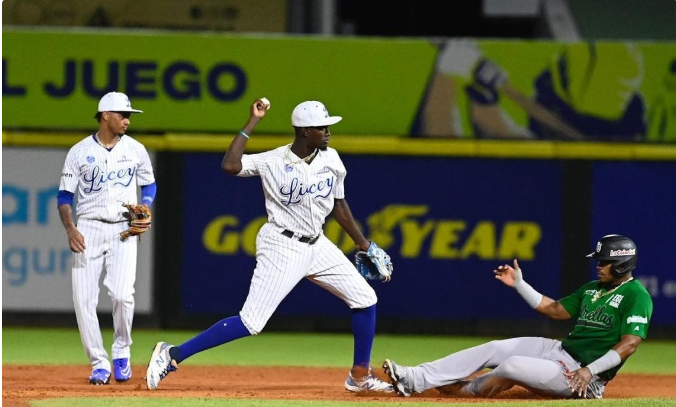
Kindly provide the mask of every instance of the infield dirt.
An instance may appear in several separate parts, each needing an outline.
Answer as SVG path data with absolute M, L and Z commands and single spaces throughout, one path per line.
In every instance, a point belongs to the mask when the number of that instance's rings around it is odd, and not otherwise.
M 2 406 L 29 406 L 29 400 L 69 397 L 168 397 L 223 398 L 356 401 L 355 399 L 401 402 L 424 400 L 428 402 L 450 403 L 458 396 L 448 395 L 433 389 L 406 399 L 393 394 L 353 393 L 346 391 L 343 386 L 348 369 L 287 367 L 252 367 L 184 366 L 164 379 L 157 390 L 151 392 L 145 388 L 145 366 L 133 365 L 133 378 L 125 383 L 117 383 L 113 380 L 109 386 L 91 386 L 86 379 L 90 372 L 88 366 L 26 366 L 4 365 L 2 369 Z M 676 398 L 676 376 L 625 374 L 620 373 L 607 387 L 605 398 L 618 398 L 659 397 Z M 542 399 L 521 388 L 516 387 L 492 399 L 480 399 L 484 401 L 511 399 Z M 383 377 L 382 369 L 377 369 L 378 376 Z

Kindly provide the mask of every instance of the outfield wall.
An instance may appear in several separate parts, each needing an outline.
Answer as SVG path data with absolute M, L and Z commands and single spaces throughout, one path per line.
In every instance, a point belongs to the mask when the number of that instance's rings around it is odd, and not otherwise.
M 65 151 L 96 127 L 93 116 L 98 98 L 108 90 L 124 91 L 144 114 L 133 114 L 130 132 L 154 152 L 159 192 L 154 208 L 154 225 L 140 259 L 143 276 L 137 287 L 138 314 L 163 327 L 201 327 L 217 318 L 235 313 L 243 302 L 254 263 L 253 238 L 265 216 L 259 183 L 227 176 L 218 169 L 222 153 L 240 128 L 254 99 L 266 96 L 273 106 L 247 145 L 248 153 L 267 150 L 290 142 L 289 115 L 300 100 L 321 99 L 333 114 L 345 117 L 332 130 L 331 146 L 340 152 L 348 168 L 347 195 L 355 216 L 368 235 L 389 251 L 396 266 L 392 283 L 374 285 L 380 297 L 379 328 L 391 332 L 506 333 L 508 329 L 541 334 L 554 328 L 491 278 L 493 267 L 518 257 L 536 288 L 556 298 L 594 277 L 592 265 L 583 257 L 604 233 L 622 233 L 632 236 L 640 247 L 639 274 L 655 297 L 655 326 L 669 329 L 676 326 L 676 283 L 666 262 L 674 243 L 670 231 L 676 229 L 672 212 L 676 130 L 676 45 L 672 42 L 622 42 L 562 43 L 547 41 L 444 40 L 224 34 L 137 30 L 64 30 L 3 27 L 3 314 L 40 315 L 69 314 L 68 248 L 54 208 L 54 192 Z M 268 326 L 272 329 L 349 330 L 349 314 L 343 305 L 316 287 L 303 283 L 283 304 Z M 354 253 L 348 240 L 330 220 L 325 231 L 350 257 Z M 490 61 L 505 80 L 499 87 L 480 74 Z M 555 118 L 542 117 L 542 108 Z
M 379 297 L 379 332 L 411 332 L 505 334 L 546 334 L 566 328 L 535 315 L 516 294 L 493 279 L 492 269 L 517 257 L 530 283 L 547 295 L 559 298 L 594 277 L 593 264 L 583 256 L 592 250 L 597 239 L 608 232 L 630 235 L 639 245 L 639 266 L 636 273 L 653 295 L 655 306 L 653 325 L 657 331 L 676 327 L 676 283 L 668 263 L 676 221 L 670 215 L 676 189 L 666 187 L 676 175 L 676 160 L 665 152 L 625 151 L 626 158 L 643 154 L 643 160 L 598 157 L 608 146 L 595 151 L 584 148 L 572 159 L 571 146 L 549 145 L 548 151 L 565 151 L 560 157 L 534 158 L 516 142 L 502 142 L 501 156 L 489 155 L 489 142 L 476 141 L 471 155 L 461 142 L 454 155 L 451 141 L 444 157 L 435 144 L 426 151 L 415 141 L 398 153 L 376 154 L 378 143 L 358 154 L 348 152 L 341 154 L 348 170 L 346 194 L 353 213 L 367 235 L 387 250 L 395 265 L 394 280 L 388 284 L 373 283 Z M 238 311 L 245 298 L 254 265 L 254 236 L 265 218 L 260 180 L 230 177 L 219 169 L 223 152 L 220 146 L 204 144 L 192 152 L 172 151 L 171 146 L 153 153 L 159 187 L 152 232 L 142 243 L 137 288 L 138 313 L 168 328 L 199 328 Z M 3 168 L 3 313 L 13 313 L 20 318 L 28 312 L 69 313 L 70 279 L 68 267 L 46 274 L 46 265 L 64 263 L 47 255 L 69 250 L 56 214 L 54 197 L 45 193 L 45 185 L 54 187 L 66 148 L 52 148 L 47 151 L 55 159 L 45 159 L 45 149 L 4 146 Z M 338 300 L 309 282 L 302 282 L 281 305 L 267 328 L 274 330 L 349 330 L 349 310 Z M 36 267 L 23 282 L 52 279 L 43 287 L 16 284 L 22 280 L 15 247 L 30 244 L 28 263 Z M 351 258 L 353 245 L 332 219 L 328 221 L 324 232 Z M 269 137 L 250 152 L 270 148 L 265 143 L 280 145 L 289 139 Z M 31 207 L 24 222 L 17 222 L 25 207 Z M 102 305 L 110 302 L 102 295 Z

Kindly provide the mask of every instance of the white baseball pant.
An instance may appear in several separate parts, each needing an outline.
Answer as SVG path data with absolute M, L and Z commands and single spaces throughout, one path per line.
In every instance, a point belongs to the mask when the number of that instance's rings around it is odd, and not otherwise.
M 77 228 L 84 237 L 86 248 L 84 253 L 73 253 L 72 281 L 74 306 L 82 343 L 93 369 L 105 369 L 111 372 L 111 365 L 104 347 L 96 310 L 99 296 L 99 283 L 102 272 L 106 271 L 103 283 L 107 289 L 113 305 L 113 321 L 114 331 L 112 349 L 112 359 L 130 357 L 130 347 L 132 343 L 131 333 L 134 310 L 134 286 L 136 274 L 137 248 L 138 236 L 128 237 L 124 242 L 120 238 L 120 233 L 128 228 L 128 222 L 110 223 L 85 219 L 78 219 Z
M 313 244 L 304 243 L 281 234 L 283 229 L 266 222 L 259 232 L 256 240 L 257 250 L 256 257 L 257 261 L 247 298 L 240 313 L 242 321 L 252 335 L 259 334 L 281 302 L 302 278 L 307 278 L 316 284 L 332 293 L 342 300 L 352 309 L 361 309 L 376 304 L 377 298 L 374 290 L 358 272 L 353 264 L 336 245 L 323 235 Z

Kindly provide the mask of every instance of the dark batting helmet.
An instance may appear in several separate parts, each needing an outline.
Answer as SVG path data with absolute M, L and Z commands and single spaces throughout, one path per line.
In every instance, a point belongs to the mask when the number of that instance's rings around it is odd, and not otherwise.
M 614 276 L 619 277 L 624 275 L 635 268 L 637 263 L 637 249 L 635 244 L 632 240 L 625 236 L 614 234 L 603 236 L 597 243 L 596 251 L 585 256 L 594 258 L 601 262 L 610 262 L 612 265 L 611 271 Z

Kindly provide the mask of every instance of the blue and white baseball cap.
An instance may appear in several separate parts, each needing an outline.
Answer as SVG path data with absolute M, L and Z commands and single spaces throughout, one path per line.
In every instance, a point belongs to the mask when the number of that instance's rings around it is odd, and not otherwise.
M 324 104 L 318 101 L 305 101 L 296 106 L 293 111 L 291 116 L 292 126 L 297 127 L 313 127 L 330 126 L 342 120 L 342 116 L 330 116 Z
M 101 98 L 98 107 L 98 112 L 110 111 L 111 112 L 126 112 L 143 113 L 143 110 L 132 109 L 130 101 L 126 94 L 122 93 L 114 92 L 109 92 Z

